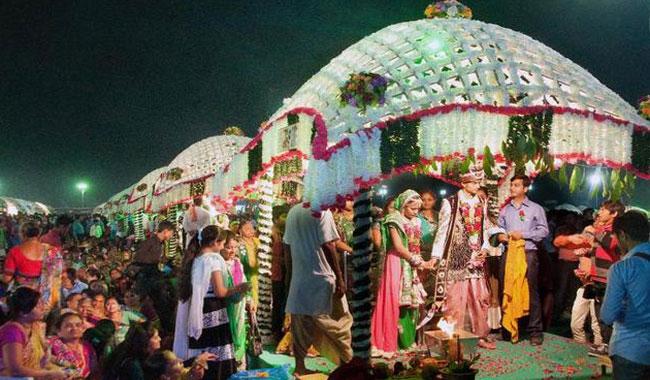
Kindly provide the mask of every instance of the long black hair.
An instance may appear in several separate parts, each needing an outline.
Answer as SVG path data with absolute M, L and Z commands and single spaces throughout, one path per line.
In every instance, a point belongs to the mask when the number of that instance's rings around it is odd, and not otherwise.
M 214 225 L 211 225 L 206 227 L 197 234 L 194 237 L 190 242 L 184 254 L 182 270 L 179 283 L 179 301 L 186 302 L 192 297 L 192 286 L 191 282 L 192 266 L 195 258 L 199 255 L 202 248 L 212 245 L 216 241 L 223 241 L 226 237 L 226 231 Z
M 131 326 L 127 333 L 125 340 L 116 347 L 114 351 L 110 354 L 104 364 L 105 375 L 104 379 L 108 380 L 113 379 L 120 379 L 123 371 L 127 369 L 131 361 L 139 361 L 142 365 L 149 355 L 149 340 L 156 334 L 157 330 L 151 321 L 135 324 Z
M 146 360 L 143 366 L 143 371 L 145 375 L 145 380 L 158 380 L 166 373 L 169 368 L 171 363 L 167 358 L 174 355 L 171 351 L 165 350 L 157 350 Z
M 11 320 L 15 321 L 23 315 L 28 314 L 36 307 L 40 298 L 41 294 L 37 291 L 25 286 L 20 286 L 14 290 L 8 298 L 8 304 L 9 308 L 8 317 Z

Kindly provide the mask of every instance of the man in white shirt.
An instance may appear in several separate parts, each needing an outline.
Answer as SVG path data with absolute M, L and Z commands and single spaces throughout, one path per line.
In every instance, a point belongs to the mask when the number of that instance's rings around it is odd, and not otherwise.
M 351 337 L 352 318 L 345 297 L 345 283 L 337 257 L 335 244 L 339 238 L 334 220 L 330 211 L 322 211 L 320 218 L 314 217 L 310 209 L 298 204 L 291 208 L 287 216 L 284 243 L 288 246 L 287 251 L 291 258 L 291 279 L 286 308 L 286 312 L 291 314 L 291 330 L 294 342 L 294 353 L 296 361 L 295 375 L 302 375 L 311 373 L 305 366 L 304 359 L 309 348 L 313 344 L 321 354 L 336 363 L 352 360 Z
M 199 197 L 193 199 L 193 203 L 184 214 L 182 225 L 185 235 L 185 249 L 194 236 L 201 230 L 210 224 L 210 216 L 209 212 L 201 207 L 203 199 L 200 195 Z

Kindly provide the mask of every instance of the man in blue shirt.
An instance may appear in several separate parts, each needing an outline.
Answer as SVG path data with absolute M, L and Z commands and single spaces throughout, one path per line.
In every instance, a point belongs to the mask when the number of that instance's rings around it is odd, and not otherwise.
M 612 359 L 614 379 L 650 379 L 650 244 L 648 240 L 650 233 L 650 227 L 647 217 L 641 213 L 633 211 L 629 211 L 614 220 L 613 230 L 618 239 L 621 250 L 627 253 L 624 258 L 612 266 L 609 271 L 609 277 L 600 317 L 603 323 L 615 326 L 610 342 L 609 353 Z
M 508 233 L 498 235 L 499 241 L 506 243 L 510 240 L 525 240 L 526 263 L 527 267 L 526 274 L 529 292 L 529 319 L 527 329 L 531 345 L 542 345 L 543 339 L 542 310 L 538 287 L 539 262 L 537 245 L 548 235 L 549 231 L 544 209 L 538 204 L 528 199 L 527 195 L 531 182 L 530 178 L 525 175 L 516 175 L 511 178 L 510 189 L 510 201 L 501 209 L 498 222 L 499 227 L 503 228 Z M 507 251 L 502 258 L 501 273 L 501 285 L 508 268 L 505 267 Z

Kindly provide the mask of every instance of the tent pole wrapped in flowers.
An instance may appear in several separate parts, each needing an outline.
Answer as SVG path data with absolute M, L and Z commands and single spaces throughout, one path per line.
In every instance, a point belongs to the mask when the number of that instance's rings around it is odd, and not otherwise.
M 280 202 L 295 203 L 301 199 L 302 178 L 306 169 L 307 158 L 311 153 L 311 142 L 315 133 L 313 126 L 313 118 L 308 114 L 286 113 L 262 125 L 257 135 L 233 157 L 231 162 L 214 175 L 212 187 L 214 193 L 213 202 L 219 207 L 229 210 L 238 200 L 259 195 L 259 213 L 257 219 L 260 243 L 258 254 L 259 270 L 259 298 L 258 317 L 260 332 L 264 341 L 268 341 L 271 337 L 272 293 L 271 272 L 271 258 L 272 206 Z
M 149 219 L 151 211 L 151 204 L 156 181 L 169 169 L 166 167 L 162 167 L 152 171 L 146 175 L 133 186 L 126 205 L 126 212 L 133 217 L 135 237 L 136 242 L 146 239 L 145 229 Z
M 357 226 L 354 245 L 354 296 L 350 299 L 355 320 L 353 328 L 353 346 L 356 355 L 367 357 L 369 346 L 370 295 L 367 289 L 368 224 L 365 216 L 369 206 L 367 190 L 382 180 L 401 173 L 417 171 L 453 183 L 473 165 L 483 165 L 498 204 L 505 200 L 507 178 L 517 171 L 534 175 L 551 171 L 576 187 L 585 177 L 580 165 L 598 166 L 611 173 L 603 184 L 606 197 L 620 197 L 637 178 L 650 178 L 649 123 L 638 115 L 634 109 L 585 70 L 541 43 L 523 34 L 496 25 L 470 20 L 471 11 L 450 6 L 430 10 L 431 18 L 443 11 L 443 17 L 396 24 L 372 34 L 345 50 L 303 85 L 271 118 L 273 125 L 288 115 L 313 119 L 313 135 L 304 185 L 304 199 L 315 212 L 342 204 L 343 200 L 357 197 L 355 208 Z M 236 181 L 223 180 L 221 194 L 227 197 L 236 195 L 227 188 L 246 190 L 251 178 L 246 166 L 252 160 L 235 157 L 230 167 L 239 175 Z M 566 164 L 577 165 L 569 176 Z

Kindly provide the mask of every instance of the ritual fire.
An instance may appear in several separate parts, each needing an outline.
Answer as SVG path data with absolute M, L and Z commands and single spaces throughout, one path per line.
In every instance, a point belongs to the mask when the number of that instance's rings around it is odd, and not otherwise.
M 437 324 L 438 330 L 429 331 L 425 332 L 425 341 L 432 356 L 436 356 L 449 361 L 456 361 L 461 360 L 465 357 L 469 357 L 475 354 L 478 343 L 478 336 L 456 327 L 456 321 L 441 318 Z

